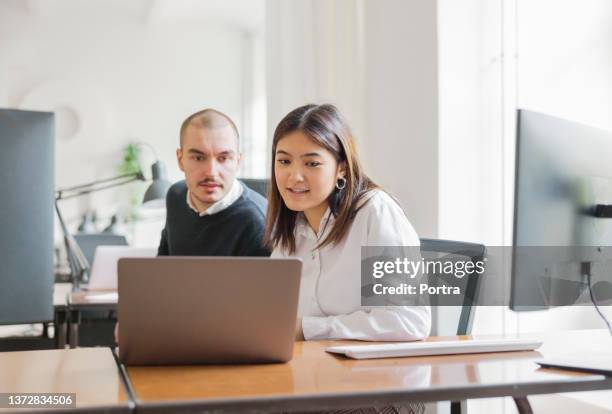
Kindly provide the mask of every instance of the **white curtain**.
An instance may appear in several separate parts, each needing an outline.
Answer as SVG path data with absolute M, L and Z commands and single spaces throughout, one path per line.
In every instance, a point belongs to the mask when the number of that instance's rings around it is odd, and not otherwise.
M 267 0 L 266 9 L 267 93 L 268 107 L 268 135 L 271 139 L 275 127 L 285 114 L 299 106 L 309 103 L 332 103 L 338 106 L 351 124 L 357 136 L 362 132 L 363 72 L 362 58 L 363 54 L 361 16 L 362 2 L 358 0 L 305 0 L 301 1 Z

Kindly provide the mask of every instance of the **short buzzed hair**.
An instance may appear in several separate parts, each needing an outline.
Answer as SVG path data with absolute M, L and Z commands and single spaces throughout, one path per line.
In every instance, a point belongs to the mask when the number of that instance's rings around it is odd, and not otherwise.
M 183 147 L 183 137 L 187 127 L 191 125 L 202 128 L 215 129 L 222 128 L 230 125 L 234 131 L 236 136 L 238 149 L 240 148 L 239 132 L 235 124 L 229 116 L 217 110 L 211 108 L 207 108 L 192 114 L 183 121 L 180 130 L 180 146 Z

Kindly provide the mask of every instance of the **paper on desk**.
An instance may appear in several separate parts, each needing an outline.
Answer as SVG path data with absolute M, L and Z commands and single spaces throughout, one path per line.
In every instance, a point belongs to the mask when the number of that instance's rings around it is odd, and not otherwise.
M 118 293 L 116 292 L 110 292 L 112 293 L 91 294 L 90 294 L 86 296 L 86 300 L 91 301 L 98 301 L 109 302 L 118 301 Z

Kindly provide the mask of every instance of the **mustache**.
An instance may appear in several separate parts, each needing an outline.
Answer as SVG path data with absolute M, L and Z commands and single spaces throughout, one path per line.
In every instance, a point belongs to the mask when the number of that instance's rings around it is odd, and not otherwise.
M 198 185 L 209 184 L 215 184 L 221 186 L 223 186 L 222 183 L 216 180 L 212 179 L 205 179 L 198 182 Z

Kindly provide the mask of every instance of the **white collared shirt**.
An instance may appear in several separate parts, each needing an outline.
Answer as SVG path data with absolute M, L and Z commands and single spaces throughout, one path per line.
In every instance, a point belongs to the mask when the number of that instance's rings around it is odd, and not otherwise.
M 302 328 L 305 339 L 350 339 L 392 341 L 406 341 L 422 339 L 429 335 L 431 322 L 430 306 L 409 306 L 369 307 L 361 306 L 361 246 L 412 246 L 418 250 L 420 239 L 401 208 L 388 194 L 381 190 L 373 190 L 367 202 L 357 214 L 346 236 L 341 242 L 316 249 L 316 245 L 326 236 L 333 226 L 334 217 L 328 209 L 321 221 L 320 234 L 316 235 L 300 212 L 295 230 L 296 252 L 290 257 L 300 257 L 303 263 L 299 297 L 298 314 L 302 319 Z M 289 257 L 283 250 L 275 248 L 271 257 Z
M 192 202 L 191 197 L 191 193 L 188 189 L 187 194 L 186 201 L 189 207 L 201 217 L 207 215 L 212 215 L 222 211 L 230 206 L 239 199 L 243 192 L 243 187 L 241 183 L 235 178 L 234 181 L 229 191 L 226 195 L 216 202 L 212 204 L 205 210 L 201 212 L 197 210 L 196 206 Z

